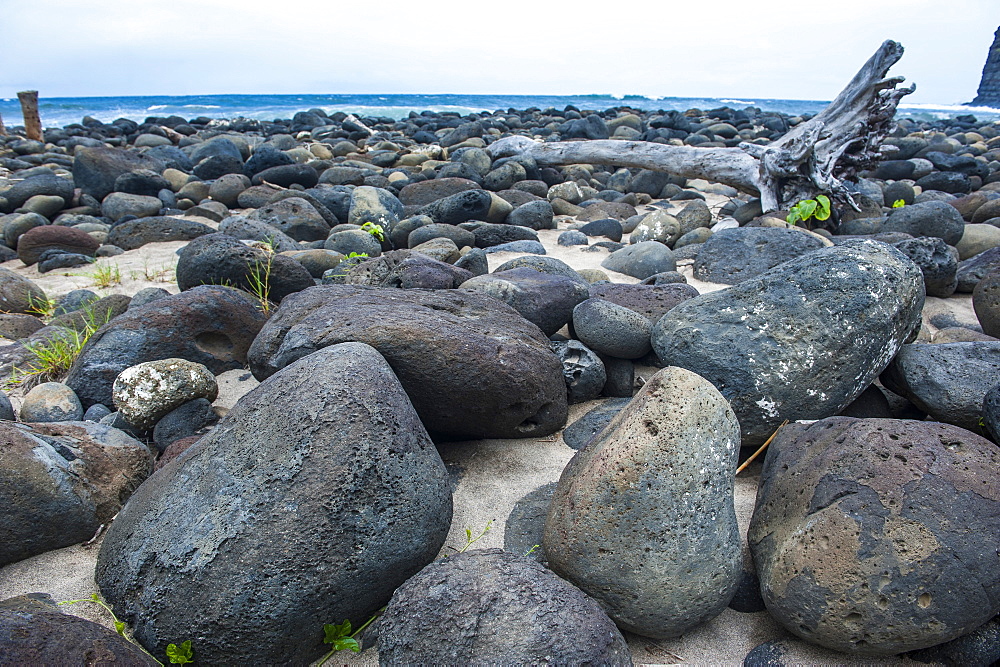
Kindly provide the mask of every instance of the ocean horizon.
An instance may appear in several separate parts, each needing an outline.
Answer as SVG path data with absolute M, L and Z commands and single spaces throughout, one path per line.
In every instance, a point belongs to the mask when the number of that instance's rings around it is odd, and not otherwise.
M 353 94 L 220 94 L 216 95 L 73 97 L 39 97 L 39 110 L 43 126 L 47 128 L 61 127 L 80 122 L 86 115 L 107 123 L 121 117 L 140 122 L 149 117 L 179 116 L 187 119 L 202 117 L 226 119 L 240 117 L 262 120 L 290 118 L 297 112 L 319 107 L 329 114 L 339 111 L 360 116 L 388 117 L 396 120 L 421 111 L 452 112 L 462 115 L 511 109 L 576 107 L 582 110 L 597 110 L 625 106 L 645 111 L 701 109 L 705 111 L 721 107 L 740 109 L 748 107 L 791 115 L 816 114 L 828 105 L 830 101 L 719 97 L 649 97 L 638 95 L 583 94 L 577 95 Z M 1000 109 L 956 104 L 906 103 L 905 97 L 897 110 L 897 117 L 928 121 L 941 120 L 961 115 L 973 115 L 980 121 L 1000 121 Z M 0 98 L 0 114 L 9 128 L 23 123 L 19 101 L 15 98 Z

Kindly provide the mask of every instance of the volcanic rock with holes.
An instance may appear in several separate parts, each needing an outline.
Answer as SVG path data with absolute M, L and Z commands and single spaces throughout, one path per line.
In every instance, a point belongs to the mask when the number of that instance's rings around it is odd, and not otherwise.
M 186 402 L 201 398 L 215 400 L 218 394 L 218 386 L 214 376 L 204 365 L 179 358 L 171 358 L 141 363 L 123 370 L 114 381 L 112 392 L 114 404 L 123 418 L 136 428 L 146 430 L 153 428 L 159 419 Z
M 585 448 L 578 452 L 563 471 L 549 509 L 542 544 L 551 569 L 595 598 L 621 629 L 657 639 L 676 637 L 723 612 L 733 595 L 740 571 L 741 550 L 734 506 L 734 479 L 740 439 L 739 425 L 728 403 L 710 383 L 690 371 L 670 366 L 656 373 L 630 402 Z
M 819 237 L 793 229 L 758 227 L 742 227 L 721 230 L 711 235 L 701 248 L 694 262 L 694 277 L 700 280 L 732 285 L 757 276 L 784 262 L 825 246 Z
M 317 349 L 342 342 L 357 341 L 374 346 L 392 365 L 426 427 L 430 432 L 475 438 L 537 437 L 555 432 L 566 422 L 567 400 L 561 365 L 541 331 L 506 304 L 472 290 L 391 289 L 342 285 L 320 285 L 287 297 L 258 335 L 249 353 L 251 371 L 261 380 Z
M 146 446 L 114 428 L 90 422 L 66 422 L 29 425 L 0 420 L 0 504 L 4 509 L 0 516 L 0 566 L 90 539 L 101 525 L 110 521 L 118 512 L 125 501 L 152 470 L 152 453 Z
M 379 665 L 444 664 L 517 664 L 632 665 L 625 638 L 593 599 L 537 563 L 498 549 L 464 552 L 430 564 L 396 590 L 377 626 Z
M 246 366 L 248 348 L 266 320 L 257 301 L 245 293 L 226 287 L 205 285 L 174 295 L 161 298 L 140 308 L 130 310 L 119 316 L 96 332 L 86 344 L 70 370 L 65 382 L 76 392 L 85 408 L 97 403 L 112 405 L 112 385 L 122 370 L 143 362 L 171 358 L 180 358 L 202 364 L 214 374 Z
M 797 636 L 835 650 L 866 655 L 889 655 L 939 644 L 971 631 L 1000 612 L 1000 574 L 997 539 L 1000 532 L 1000 450 L 994 444 L 964 429 L 941 423 L 904 420 L 833 417 L 810 424 L 784 426 L 768 449 L 748 536 L 765 603 L 772 617 Z
M 903 343 L 918 332 L 924 300 L 924 281 L 920 269 L 900 252 L 878 241 L 862 240 L 813 251 L 732 287 L 693 298 L 671 309 L 653 328 L 651 345 L 663 363 L 691 369 L 714 384 L 730 402 L 740 421 L 744 446 L 760 445 L 784 419 L 817 419 L 835 415 L 852 402 L 890 362 Z
M 118 616 L 133 626 L 136 638 L 153 654 L 162 655 L 168 643 L 192 637 L 199 662 L 206 664 L 309 664 L 325 653 L 322 624 L 351 619 L 358 625 L 386 603 L 396 588 L 434 558 L 446 538 L 453 510 L 445 467 L 387 361 L 368 345 L 354 343 L 327 347 L 283 369 L 244 396 L 213 431 L 162 468 L 127 503 L 107 533 L 97 561 L 96 582 Z

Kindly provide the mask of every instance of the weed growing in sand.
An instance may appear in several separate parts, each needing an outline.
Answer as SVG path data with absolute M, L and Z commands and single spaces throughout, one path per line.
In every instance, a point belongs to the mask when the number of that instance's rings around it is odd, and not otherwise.
M 108 322 L 111 316 L 111 311 L 107 310 L 101 315 L 88 308 L 83 308 L 84 320 L 82 330 L 67 327 L 63 332 L 54 335 L 48 340 L 25 343 L 24 347 L 32 355 L 26 367 L 15 366 L 5 382 L 5 387 L 9 389 L 20 386 L 32 386 L 36 384 L 58 378 L 67 373 L 89 339 L 99 328 Z
M 137 642 L 126 634 L 125 630 L 126 626 L 124 622 L 120 621 L 114 613 L 110 606 L 100 599 L 95 592 L 90 598 L 63 601 L 56 604 L 61 605 L 69 605 L 86 602 L 95 603 L 104 609 L 112 618 L 116 632 L 125 639 L 135 645 L 161 666 L 165 665 Z M 179 646 L 175 644 L 169 644 L 166 649 L 166 655 L 170 664 L 184 664 L 193 662 L 193 652 L 191 640 L 186 640 Z
M 473 536 L 472 530 L 469 528 L 465 528 L 466 542 L 464 546 L 456 551 L 456 553 L 463 553 L 469 549 L 472 545 L 480 540 L 491 530 L 493 521 L 489 520 L 482 531 L 477 535 Z M 447 555 L 444 556 L 446 559 Z
M 30 292 L 27 299 L 28 303 L 27 313 L 42 318 L 51 317 L 54 313 L 56 306 L 56 301 L 45 297 L 39 298 L 35 298 Z
M 144 262 L 142 270 L 131 270 L 129 277 L 133 280 L 143 280 L 151 282 L 157 282 L 170 283 L 175 280 L 171 274 L 175 271 L 168 263 L 157 269 L 149 266 L 148 262 Z
M 247 277 L 250 292 L 257 300 L 262 313 L 269 314 L 271 309 L 271 302 L 269 298 L 271 289 L 271 274 L 274 255 L 273 245 L 263 243 L 266 260 L 262 261 L 257 261 L 250 265 Z
M 88 276 L 93 279 L 96 287 L 104 289 L 121 283 L 122 279 L 120 270 L 117 264 L 110 264 L 108 265 L 95 265 L 95 271 Z
M 824 195 L 817 195 L 815 199 L 805 199 L 798 202 L 792 207 L 786 219 L 789 224 L 794 225 L 800 221 L 805 222 L 812 218 L 821 221 L 829 219 L 831 212 L 831 203 L 829 198 Z

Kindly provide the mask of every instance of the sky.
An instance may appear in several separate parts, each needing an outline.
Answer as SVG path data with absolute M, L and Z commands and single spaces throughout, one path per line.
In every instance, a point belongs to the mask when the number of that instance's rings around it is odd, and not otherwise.
M 627 3 L 578 1 L 359 0 L 0 0 L 0 98 L 14 97 L 17 91 L 33 89 L 45 97 L 251 93 L 318 93 L 596 94 L 830 100 L 886 38 L 902 43 L 907 52 L 890 72 L 918 85 L 908 103 L 956 104 L 973 99 L 1000 16 L 999 0 L 779 0 L 688 2 L 633 0 Z

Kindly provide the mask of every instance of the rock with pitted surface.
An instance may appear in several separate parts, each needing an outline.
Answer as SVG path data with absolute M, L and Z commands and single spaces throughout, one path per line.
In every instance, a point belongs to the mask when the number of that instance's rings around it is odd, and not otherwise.
M 433 289 L 454 289 L 474 276 L 471 272 L 456 266 L 435 259 L 418 252 L 407 250 L 396 250 L 385 253 L 378 257 L 369 258 L 346 270 L 343 283 L 347 284 L 408 289 L 416 288 Z
M 596 438 L 574 456 L 563 472 L 549 508 L 542 544 L 551 569 L 595 598 L 621 629 L 657 639 L 676 637 L 723 612 L 735 591 L 741 567 L 740 541 L 734 506 L 734 482 L 740 436 L 737 418 L 722 395 L 706 380 L 684 369 L 671 367 L 660 370 Z
M 972 293 L 979 281 L 994 271 L 1000 271 L 1000 248 L 992 248 L 960 262 L 959 263 L 956 276 L 958 282 L 957 291 L 961 293 Z
M 642 314 L 654 325 L 668 311 L 684 301 L 698 296 L 698 289 L 683 283 L 639 285 L 617 283 L 603 283 L 590 286 L 590 296 L 620 305 Z
M 761 584 L 761 592 L 771 616 L 792 633 L 824 647 L 855 654 L 885 656 L 936 645 L 971 631 L 1000 612 L 1000 571 L 996 567 L 996 535 L 1000 534 L 1000 450 L 994 444 L 966 430 L 947 424 L 906 420 L 833 417 L 809 424 L 794 424 L 783 428 L 768 449 L 748 537 Z
M 157 216 L 130 220 L 114 226 L 108 234 L 107 243 L 126 250 L 133 250 L 149 243 L 173 241 L 188 241 L 205 235 L 216 233 L 214 229 L 202 223 L 170 217 L 161 217 Z
M 136 428 L 144 430 L 151 429 L 160 418 L 186 402 L 201 398 L 215 400 L 218 394 L 218 386 L 214 376 L 204 365 L 178 358 L 169 358 L 141 363 L 123 370 L 114 381 L 112 392 L 114 404 L 123 418 Z
M 472 278 L 462 284 L 461 288 L 474 289 L 508 304 L 528 320 L 538 326 L 547 337 L 553 335 L 572 319 L 574 307 L 589 297 L 587 286 L 578 281 L 564 276 L 545 273 L 526 267 L 520 267 Z
M 552 341 L 551 346 L 553 350 L 561 360 L 570 403 L 578 403 L 596 398 L 601 392 L 607 380 L 605 366 L 600 356 L 577 340 L 571 340 L 564 341 Z
M 979 281 L 973 291 L 973 307 L 984 333 L 991 336 L 1000 338 L 1000 270 L 995 270 Z
M 134 644 L 112 630 L 89 620 L 65 613 L 47 593 L 33 593 L 3 600 L 0 605 L 0 657 L 4 665 L 113 665 L 125 667 L 153 667 L 160 664 Z
M 705 294 L 684 302 L 669 311 L 653 328 L 652 345 L 662 363 L 688 368 L 712 382 L 730 402 L 740 420 L 745 446 L 760 445 L 784 419 L 817 419 L 837 414 L 854 400 L 890 362 L 902 344 L 919 330 L 924 299 L 924 282 L 920 269 L 900 252 L 882 242 L 863 240 L 818 250 L 789 261 L 761 275 L 724 290 Z
M 347 344 L 327 347 L 281 370 L 242 398 L 214 430 L 159 470 L 128 502 L 106 534 L 98 558 L 95 580 L 118 617 L 132 625 L 136 639 L 154 654 L 162 655 L 167 645 L 184 637 L 194 638 L 196 655 L 203 664 L 309 664 L 326 652 L 321 624 L 351 619 L 357 627 L 387 602 L 395 589 L 435 557 L 449 531 L 452 509 L 447 470 L 386 360 L 368 345 Z
M 24 424 L 2 421 L 0 427 L 0 503 L 5 509 L 0 515 L 0 531 L 5 537 L 0 543 L 0 567 L 34 555 L 87 540 L 92 537 L 100 525 L 111 520 L 128 497 L 152 470 L 152 454 L 146 446 L 116 429 L 90 422 L 72 422 Z
M 933 344 L 904 344 L 881 377 L 882 384 L 891 391 L 906 398 L 936 420 L 960 426 L 973 431 L 978 430 L 983 400 L 987 391 L 997 383 L 1000 376 L 1000 342 L 979 341 Z
M 956 276 L 959 256 L 956 249 L 946 244 L 942 239 L 935 237 L 919 237 L 902 241 L 892 244 L 919 266 L 924 276 L 926 295 L 942 298 L 946 298 L 952 295 L 956 291 L 958 283 Z
M 306 200 L 298 197 L 293 197 L 269 203 L 253 211 L 247 218 L 266 223 L 295 241 L 310 241 L 325 240 L 330 232 L 330 226 L 320 213 Z
M 882 223 L 880 231 L 903 232 L 915 237 L 930 236 L 941 238 L 949 245 L 954 246 L 960 241 L 964 232 L 965 224 L 960 213 L 952 206 L 947 203 L 939 201 L 929 201 L 894 209 L 887 219 Z
M 376 625 L 380 665 L 441 664 L 515 664 L 632 665 L 630 654 L 623 636 L 594 600 L 534 561 L 497 549 L 461 553 L 428 565 L 396 591 Z
M 676 263 L 672 251 L 665 244 L 655 241 L 645 241 L 625 247 L 612 253 L 600 263 L 603 268 L 625 274 L 642 280 L 656 274 L 676 270 Z
M 703 281 L 733 285 L 754 277 L 782 263 L 823 247 L 824 243 L 816 236 L 792 229 L 760 227 L 743 227 L 721 230 L 711 235 L 701 247 L 694 264 L 694 277 Z
M 143 307 L 127 311 L 99 330 L 91 337 L 70 370 L 65 382 L 76 392 L 85 408 L 97 403 L 112 405 L 112 383 L 121 371 L 142 362 L 176 357 L 203 364 L 214 374 L 246 366 L 247 350 L 267 318 L 260 310 L 257 302 L 244 292 L 226 287 L 203 285 L 178 294 L 160 298 Z
M 285 366 L 318 349 L 341 342 L 358 341 L 374 346 L 391 363 L 429 432 L 477 438 L 535 437 L 550 434 L 562 427 L 567 415 L 566 389 L 561 364 L 542 332 L 505 303 L 471 290 L 405 290 L 339 285 L 321 285 L 287 297 L 255 340 L 250 353 L 251 370 L 258 379 L 267 378 Z

